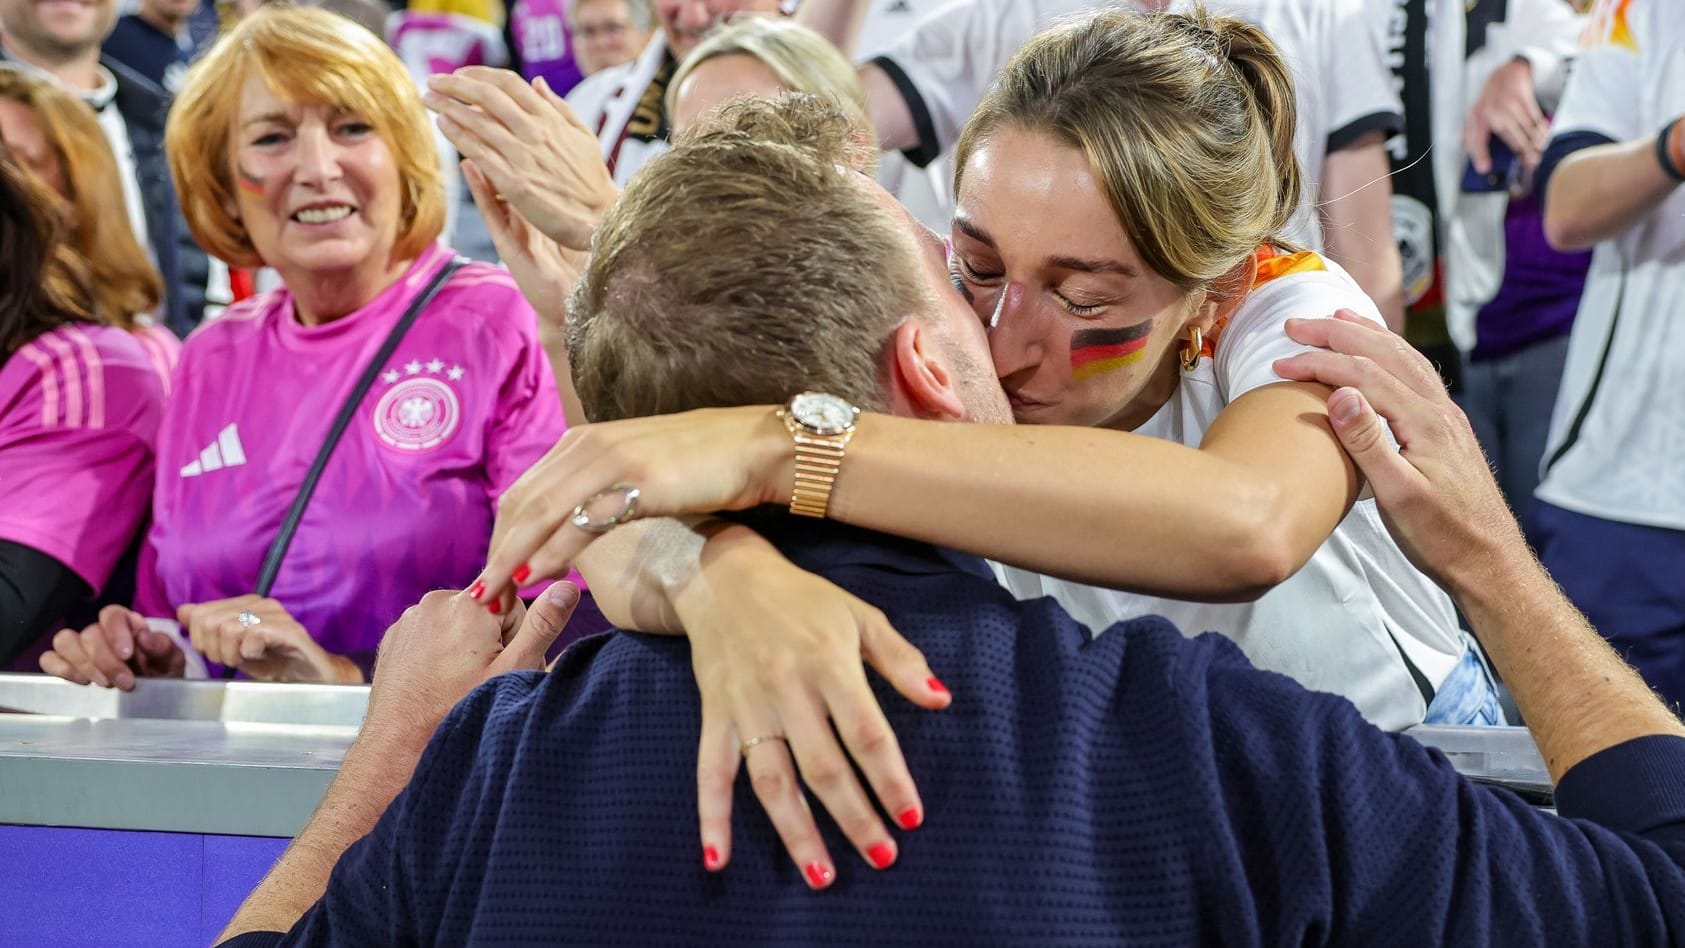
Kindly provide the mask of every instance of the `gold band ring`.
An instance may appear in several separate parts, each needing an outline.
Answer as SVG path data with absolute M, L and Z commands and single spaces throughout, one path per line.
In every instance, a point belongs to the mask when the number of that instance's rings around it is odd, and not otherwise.
M 774 741 L 780 741 L 788 744 L 787 738 L 783 735 L 774 734 L 757 737 L 741 742 L 740 747 L 742 754 L 746 755 L 749 750 L 761 744 Z

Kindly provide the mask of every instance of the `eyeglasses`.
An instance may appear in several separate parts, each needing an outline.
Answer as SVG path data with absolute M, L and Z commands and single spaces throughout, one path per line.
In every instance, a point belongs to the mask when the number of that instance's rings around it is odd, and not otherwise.
M 609 40 L 618 38 L 631 31 L 630 22 L 619 21 L 600 24 L 589 24 L 580 26 L 574 33 L 588 41 L 599 39 Z

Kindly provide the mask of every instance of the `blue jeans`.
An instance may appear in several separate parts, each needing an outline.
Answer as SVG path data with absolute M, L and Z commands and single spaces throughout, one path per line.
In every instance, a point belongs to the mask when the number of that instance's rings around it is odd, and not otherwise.
M 1507 724 L 1495 683 L 1476 643 L 1465 634 L 1469 646 L 1462 659 L 1439 687 L 1428 707 L 1424 724 L 1501 726 Z
M 1568 335 L 1543 340 L 1514 353 L 1476 362 L 1464 358 L 1463 386 L 1457 398 L 1493 466 L 1504 497 L 1517 516 L 1523 516 L 1531 505 L 1533 492 L 1539 482 L 1541 462 L 1567 353 Z

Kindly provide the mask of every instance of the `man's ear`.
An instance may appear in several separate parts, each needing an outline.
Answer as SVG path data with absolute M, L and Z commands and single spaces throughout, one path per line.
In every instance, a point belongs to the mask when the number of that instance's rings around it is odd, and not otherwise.
M 968 416 L 957 386 L 957 379 L 944 350 L 929 326 L 912 317 L 899 326 L 894 334 L 891 370 L 892 400 L 899 412 L 918 418 L 937 420 L 963 420 Z

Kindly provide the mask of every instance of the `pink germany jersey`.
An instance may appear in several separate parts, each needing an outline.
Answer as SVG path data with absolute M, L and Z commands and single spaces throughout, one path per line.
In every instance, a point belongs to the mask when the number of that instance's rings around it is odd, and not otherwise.
M 271 593 L 329 652 L 370 652 L 388 625 L 430 590 L 465 587 L 484 565 L 498 496 L 564 434 L 565 422 L 548 359 L 539 344 L 536 316 L 505 270 L 473 263 L 458 270 L 414 324 L 358 408 L 312 496 Z M 398 281 L 361 309 L 324 326 L 304 327 L 294 317 L 292 297 L 284 288 L 242 302 L 194 333 L 186 344 L 161 432 L 153 525 L 142 557 L 137 609 L 147 615 L 174 619 L 178 606 L 252 593 L 267 550 L 342 404 L 391 329 L 453 252 L 436 246 L 423 253 Z
M 162 381 L 164 395 L 167 400 L 173 388 L 173 375 L 180 358 L 182 343 L 169 329 L 152 322 L 146 322 L 136 327 L 132 334 L 147 356 Z
M 0 538 L 46 553 L 66 565 L 96 590 L 103 587 L 144 523 L 153 483 L 154 449 L 165 402 L 160 380 L 150 356 L 130 333 L 113 327 L 83 324 L 62 326 L 31 341 L 0 365 Z

